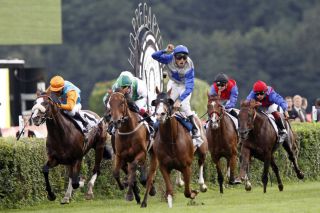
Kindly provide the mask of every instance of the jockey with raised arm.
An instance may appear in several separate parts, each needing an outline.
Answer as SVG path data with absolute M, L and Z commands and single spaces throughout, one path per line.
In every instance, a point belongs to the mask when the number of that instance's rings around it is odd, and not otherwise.
M 272 87 L 266 85 L 266 83 L 262 81 L 259 80 L 254 83 L 253 88 L 249 95 L 248 94 L 247 99 L 248 101 L 253 100 L 255 100 L 261 103 L 260 110 L 262 107 L 262 110 L 272 114 L 275 119 L 275 122 L 279 130 L 279 142 L 283 142 L 287 136 L 287 132 L 284 125 L 279 110 L 278 112 L 278 107 L 279 105 L 282 109 L 284 113 L 285 117 L 288 117 L 287 106 L 287 104 L 283 97 L 276 93 Z
M 119 76 L 114 84 L 113 83 L 112 90 L 114 92 L 119 90 L 123 91 L 128 103 L 128 106 L 130 110 L 139 114 L 146 120 L 151 128 L 150 129 L 152 133 L 153 129 L 153 122 L 151 118 L 147 111 L 147 90 L 145 82 L 138 78 L 133 76 L 131 72 L 127 71 L 123 71 Z M 113 126 L 109 125 L 108 131 L 111 135 L 113 130 L 112 131 Z M 104 104 L 107 97 L 107 93 L 104 98 Z
M 194 114 L 191 110 L 190 101 L 191 97 L 194 87 L 194 82 L 195 74 L 193 62 L 189 56 L 189 52 L 187 47 L 183 45 L 179 45 L 175 47 L 170 43 L 165 50 L 156 51 L 152 54 L 152 58 L 163 64 L 167 64 L 166 65 L 168 69 L 168 74 L 170 79 L 167 85 L 167 91 L 172 90 L 170 96 L 175 102 L 173 107 L 177 108 L 181 107 L 181 111 L 183 111 L 189 119 L 193 125 L 192 132 L 193 138 L 200 138 L 200 131 L 196 123 L 194 118 Z
M 84 127 L 84 134 L 86 138 L 87 136 L 88 128 L 87 130 L 88 122 L 83 118 L 82 118 L 79 112 L 82 108 L 81 101 L 80 93 L 81 93 L 80 89 L 70 82 L 66 80 L 65 80 L 60 76 L 54 76 L 50 81 L 50 85 L 47 90 L 47 92 L 51 92 L 51 93 L 55 94 L 58 99 L 57 101 L 62 104 L 58 104 L 58 107 L 65 111 L 69 116 L 73 117 L 78 120 L 81 121 Z
M 227 112 L 229 113 L 236 118 L 238 118 L 238 114 L 237 113 L 234 109 L 236 105 L 238 97 L 238 89 L 236 83 L 236 81 L 232 79 L 229 79 L 227 75 L 223 73 L 219 73 L 215 78 L 214 82 L 211 87 L 210 90 L 209 95 L 218 95 Z

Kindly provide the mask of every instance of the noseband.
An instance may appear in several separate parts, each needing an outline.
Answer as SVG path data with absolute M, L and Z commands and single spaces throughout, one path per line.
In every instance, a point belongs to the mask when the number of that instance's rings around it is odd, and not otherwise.
M 32 111 L 33 113 L 37 110 L 41 112 L 42 113 L 44 114 L 41 117 L 39 116 L 41 120 L 40 121 L 40 125 L 44 123 L 47 119 L 51 120 L 53 119 L 53 115 L 49 115 L 48 112 L 48 111 L 44 106 L 39 103 L 37 103 L 33 106 Z M 37 99 L 41 98 L 45 98 L 44 101 L 45 102 L 47 102 L 47 100 L 51 101 L 54 104 L 56 104 L 50 96 L 46 95 L 39 95 Z
M 210 110 L 210 113 L 208 109 L 208 115 L 210 119 L 211 122 L 213 122 L 211 118 L 212 118 L 213 114 L 215 114 L 219 117 L 218 118 L 215 122 L 215 123 L 219 123 L 221 120 L 225 112 L 224 109 L 221 109 L 221 112 L 218 111 L 214 109 L 212 110 Z M 222 105 L 217 103 L 219 107 L 222 107 Z M 213 102 L 212 100 L 209 104 L 211 105 L 212 101 Z

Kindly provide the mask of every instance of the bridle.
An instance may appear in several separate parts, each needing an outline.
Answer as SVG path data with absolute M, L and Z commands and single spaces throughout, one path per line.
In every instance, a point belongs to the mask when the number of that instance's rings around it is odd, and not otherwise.
M 128 112 L 129 108 L 125 97 L 124 94 L 123 94 L 119 92 L 113 92 L 110 96 L 109 101 L 108 99 L 107 107 L 110 111 L 111 114 L 113 110 L 116 110 L 111 108 L 110 101 L 114 100 L 111 98 L 114 97 L 116 95 L 120 95 L 122 99 L 116 107 L 118 109 L 122 111 L 120 111 L 122 115 L 119 120 L 113 120 L 112 116 L 111 115 L 110 124 L 112 123 L 116 125 L 113 126 L 117 129 L 119 129 L 120 125 L 128 121 L 129 119 L 129 114 Z M 135 131 L 131 132 L 130 133 L 130 134 L 134 132 Z M 119 109 L 122 108 L 124 109 Z
M 242 106 L 240 110 L 239 116 L 240 118 L 240 113 L 244 111 L 245 109 L 247 112 L 248 118 L 247 122 L 247 126 L 246 126 L 247 128 L 242 129 L 240 125 L 239 131 L 240 135 L 245 135 L 249 133 L 254 127 L 254 121 L 256 117 L 257 113 L 254 107 L 246 106 Z
M 207 111 L 208 115 L 209 119 L 210 117 L 210 122 L 214 123 L 219 124 L 222 119 L 224 114 L 225 114 L 225 111 L 222 105 L 215 100 L 209 100 L 208 103 Z M 218 105 L 218 106 L 221 110 L 220 111 L 216 110 L 212 103 L 213 103 L 213 102 Z M 217 119 L 213 121 L 213 119 L 212 119 L 214 114 L 217 115 L 218 119 Z M 209 106 L 210 107 L 211 105 L 212 109 L 210 110 Z
M 48 100 L 54 104 L 57 104 L 49 95 L 43 94 L 39 96 L 38 96 L 35 102 L 35 104 L 32 108 L 32 114 L 33 112 L 32 119 L 39 117 L 40 121 L 38 124 L 39 125 L 43 124 L 47 119 L 51 120 L 53 119 L 53 115 L 52 114 L 48 114 L 49 112 L 48 108 L 45 107 L 40 103 L 47 102 L 47 100 Z M 43 97 L 43 102 L 39 103 L 36 101 Z

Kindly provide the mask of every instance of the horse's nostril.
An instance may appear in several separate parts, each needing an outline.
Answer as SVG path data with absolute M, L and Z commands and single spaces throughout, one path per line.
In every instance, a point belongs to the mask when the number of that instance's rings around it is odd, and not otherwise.
M 163 112 L 162 111 L 161 116 L 164 116 L 166 114 Z

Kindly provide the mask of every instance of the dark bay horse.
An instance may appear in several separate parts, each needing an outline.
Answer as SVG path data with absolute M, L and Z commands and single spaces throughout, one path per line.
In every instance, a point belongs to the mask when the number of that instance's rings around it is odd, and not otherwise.
M 241 105 L 239 116 L 240 125 L 239 130 L 241 141 L 241 160 L 240 175 L 241 179 L 245 181 L 246 190 L 251 190 L 251 185 L 248 180 L 248 177 L 246 172 L 249 167 L 249 163 L 251 156 L 261 160 L 264 164 L 263 172 L 262 176 L 263 188 L 265 194 L 268 180 L 268 173 L 270 164 L 276 176 L 279 190 L 283 191 L 283 185 L 280 177 L 279 170 L 276 164 L 273 154 L 279 145 L 278 141 L 277 134 L 272 125 L 265 114 L 257 111 L 256 108 L 261 104 L 254 100 L 242 102 Z M 293 164 L 296 174 L 299 179 L 303 179 L 304 175 L 298 167 L 297 159 L 293 150 L 293 147 L 296 143 L 295 138 L 287 120 L 286 123 L 286 128 L 289 135 L 283 143 L 284 148 L 288 154 L 290 160 Z
M 219 96 L 208 96 L 207 112 L 209 117 L 206 134 L 208 142 L 209 150 L 211 154 L 211 157 L 216 166 L 218 176 L 218 180 L 220 189 L 220 193 L 223 193 L 223 183 L 224 179 L 221 168 L 221 164 L 220 159 L 224 157 L 227 161 L 227 167 L 230 171 L 229 178 L 229 184 L 235 184 L 235 176 L 234 176 L 237 164 L 237 149 L 238 141 L 237 130 L 232 120 L 227 113 L 222 105 L 221 105 Z
M 146 207 L 148 194 L 153 185 L 153 181 L 158 165 L 166 185 L 166 196 L 169 208 L 172 208 L 173 188 L 170 177 L 170 174 L 173 169 L 180 171 L 183 175 L 185 189 L 184 190 L 184 194 L 186 198 L 194 199 L 198 193 L 196 190 L 190 190 L 191 166 L 194 155 L 195 148 L 194 147 L 191 135 L 176 119 L 173 114 L 174 111 L 173 106 L 174 102 L 170 97 L 171 89 L 168 93 L 160 92 L 156 87 L 157 99 L 152 101 L 152 105 L 156 107 L 155 111 L 159 122 L 159 128 L 155 136 L 155 140 L 151 150 L 151 159 L 145 195 L 141 207 Z M 207 148 L 207 142 L 204 136 L 204 142 L 197 150 L 200 153 L 198 162 L 200 165 L 199 184 L 202 191 L 208 190 L 204 183 L 203 174 L 203 166 L 205 159 Z M 199 119 L 197 118 L 198 127 L 200 125 L 202 135 L 204 135 L 203 129 Z
M 131 202 L 134 197 L 138 204 L 140 203 L 139 189 L 138 188 L 136 178 L 136 171 L 139 166 L 144 167 L 145 165 L 147 154 L 147 147 L 149 139 L 149 133 L 147 128 L 143 122 L 139 122 L 140 118 L 138 114 L 133 112 L 129 109 L 128 104 L 126 98 L 124 94 L 120 92 L 112 92 L 109 97 L 107 107 L 111 116 L 110 121 L 114 123 L 116 130 L 114 138 L 115 160 L 113 172 L 113 175 L 116 180 L 118 184 L 120 189 L 123 190 L 124 186 L 120 179 L 120 169 L 124 170 L 124 173 L 128 175 L 128 191 L 126 195 L 126 199 Z
M 87 200 L 93 198 L 93 192 L 92 190 L 96 179 L 100 172 L 100 162 L 102 162 L 106 140 L 105 124 L 101 122 L 90 131 L 88 142 L 85 142 L 83 134 L 75 125 L 71 119 L 64 114 L 50 96 L 50 93 L 43 93 L 37 97 L 35 104 L 32 109 L 33 113 L 32 120 L 35 125 L 39 125 L 46 122 L 46 125 L 48 133 L 46 143 L 48 160 L 43 169 L 43 173 L 45 178 L 46 188 L 49 200 L 53 201 L 56 197 L 51 188 L 49 180 L 49 169 L 54 167 L 60 164 L 68 166 L 69 175 L 69 181 L 68 188 L 62 201 L 60 202 L 63 204 L 68 203 L 73 189 L 77 189 L 79 186 L 79 174 L 82 160 L 84 155 L 92 148 L 95 150 L 95 164 L 92 177 L 88 184 L 88 191 L 86 195 Z M 98 120 L 99 118 L 94 112 L 87 111 L 94 115 Z

